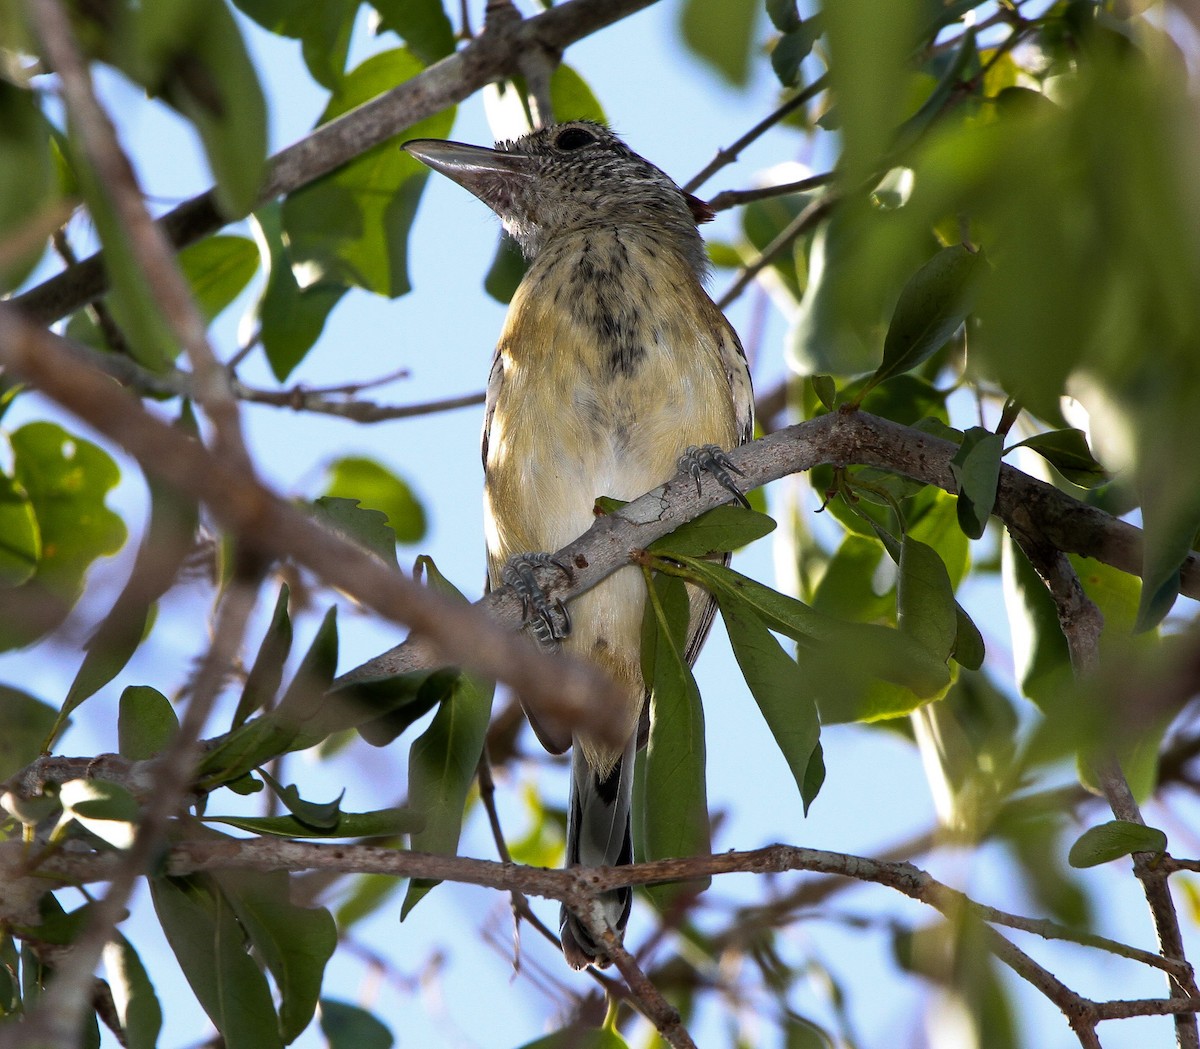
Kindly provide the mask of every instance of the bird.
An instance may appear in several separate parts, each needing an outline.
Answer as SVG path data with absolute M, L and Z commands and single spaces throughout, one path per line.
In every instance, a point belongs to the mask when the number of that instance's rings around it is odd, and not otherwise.
M 547 126 L 491 148 L 443 140 L 413 139 L 402 146 L 410 155 L 459 184 L 491 208 L 524 254 L 528 267 L 510 302 L 488 378 L 482 441 L 486 546 L 490 587 L 513 582 L 534 609 L 535 635 L 599 666 L 618 685 L 624 708 L 611 712 L 626 744 L 618 747 L 578 730 L 569 741 L 550 736 L 526 708 L 534 732 L 551 753 L 572 747 L 566 866 L 620 865 L 632 862 L 631 812 L 634 757 L 644 737 L 649 699 L 640 664 L 641 627 L 647 594 L 641 569 L 627 565 L 570 603 L 569 617 L 540 602 L 533 570 L 592 525 L 597 496 L 631 500 L 668 480 L 682 467 L 708 471 L 739 496 L 725 451 L 752 439 L 753 395 L 745 354 L 735 330 L 705 291 L 709 259 L 697 225 L 714 213 L 601 123 L 577 120 Z M 565 904 L 559 922 L 565 960 L 575 969 L 609 964 L 608 953 Z M 693 662 L 713 620 L 714 600 L 689 586 L 690 618 L 685 656 Z M 624 933 L 633 894 L 624 888 L 601 894 L 602 915 L 615 934 Z

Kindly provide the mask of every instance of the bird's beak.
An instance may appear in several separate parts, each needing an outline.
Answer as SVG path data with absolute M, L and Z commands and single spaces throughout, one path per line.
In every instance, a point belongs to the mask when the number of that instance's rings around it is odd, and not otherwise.
M 505 191 L 513 182 L 534 176 L 532 158 L 524 155 L 507 153 L 488 148 L 457 142 L 433 139 L 420 139 L 406 142 L 401 148 L 434 170 L 448 177 L 490 205 L 495 206 L 499 198 L 508 195 Z

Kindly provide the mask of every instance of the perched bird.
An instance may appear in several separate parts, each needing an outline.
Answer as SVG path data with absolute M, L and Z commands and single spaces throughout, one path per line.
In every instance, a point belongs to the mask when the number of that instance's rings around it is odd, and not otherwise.
M 753 403 L 748 367 L 737 334 L 704 290 L 708 258 L 696 224 L 712 217 L 711 211 L 599 123 L 578 121 L 547 127 L 492 149 L 438 140 L 409 141 L 405 150 L 470 191 L 495 211 L 530 263 L 509 308 L 490 369 L 482 443 L 485 478 L 485 521 L 490 585 L 515 581 L 530 595 L 534 567 L 546 559 L 528 551 L 557 551 L 592 525 L 597 495 L 631 500 L 674 476 L 685 453 L 693 470 L 710 469 L 731 486 L 720 452 L 751 439 Z M 640 667 L 640 630 L 646 596 L 641 570 L 627 566 L 572 602 L 568 619 L 540 606 L 541 636 L 601 666 L 622 688 L 625 747 L 614 748 L 579 731 L 571 741 L 552 739 L 529 717 L 542 742 L 555 753 L 573 745 L 566 864 L 592 866 L 632 862 L 630 812 L 634 758 L 647 697 Z M 575 968 L 609 961 L 575 915 L 563 907 L 561 934 L 565 958 Z M 686 656 L 694 660 L 713 618 L 712 598 L 694 589 Z M 603 898 L 604 915 L 614 930 L 623 931 L 632 902 L 629 888 Z

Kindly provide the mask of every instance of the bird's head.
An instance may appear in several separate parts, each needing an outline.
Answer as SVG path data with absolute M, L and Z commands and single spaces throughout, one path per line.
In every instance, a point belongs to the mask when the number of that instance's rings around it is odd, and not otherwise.
M 627 147 L 610 129 L 591 121 L 575 121 L 547 127 L 492 149 L 455 142 L 427 139 L 409 141 L 402 147 L 414 157 L 463 186 L 494 210 L 530 260 L 557 237 L 589 228 L 616 227 L 648 228 L 668 238 L 701 274 L 707 259 L 695 224 L 713 217 L 706 204 L 681 190 L 669 176 Z

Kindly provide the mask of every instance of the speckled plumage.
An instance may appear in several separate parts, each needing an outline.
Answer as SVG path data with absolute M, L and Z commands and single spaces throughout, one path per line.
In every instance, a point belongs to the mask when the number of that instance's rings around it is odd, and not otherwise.
M 632 500 L 675 474 L 679 455 L 690 446 L 734 447 L 752 436 L 752 396 L 748 371 L 737 335 L 703 288 L 708 259 L 695 222 L 704 207 L 683 193 L 669 177 L 626 147 L 611 131 L 593 123 L 575 122 L 547 128 L 492 150 L 419 141 L 408 149 L 470 190 L 495 210 L 531 264 L 510 305 L 490 371 L 483 439 L 488 565 L 493 586 L 514 554 L 559 549 L 589 528 L 597 495 Z M 567 862 L 588 864 L 629 862 L 628 808 L 633 751 L 646 694 L 640 671 L 640 630 L 646 590 L 638 568 L 623 568 L 571 603 L 572 630 L 563 647 L 597 663 L 624 687 L 627 746 L 615 750 L 581 733 L 575 739 Z M 564 953 L 576 968 L 597 959 L 597 948 L 571 915 L 564 915 Z M 688 656 L 693 659 L 713 618 L 711 599 L 695 590 Z M 629 894 L 624 890 L 606 902 L 607 918 L 619 930 L 627 917 Z

